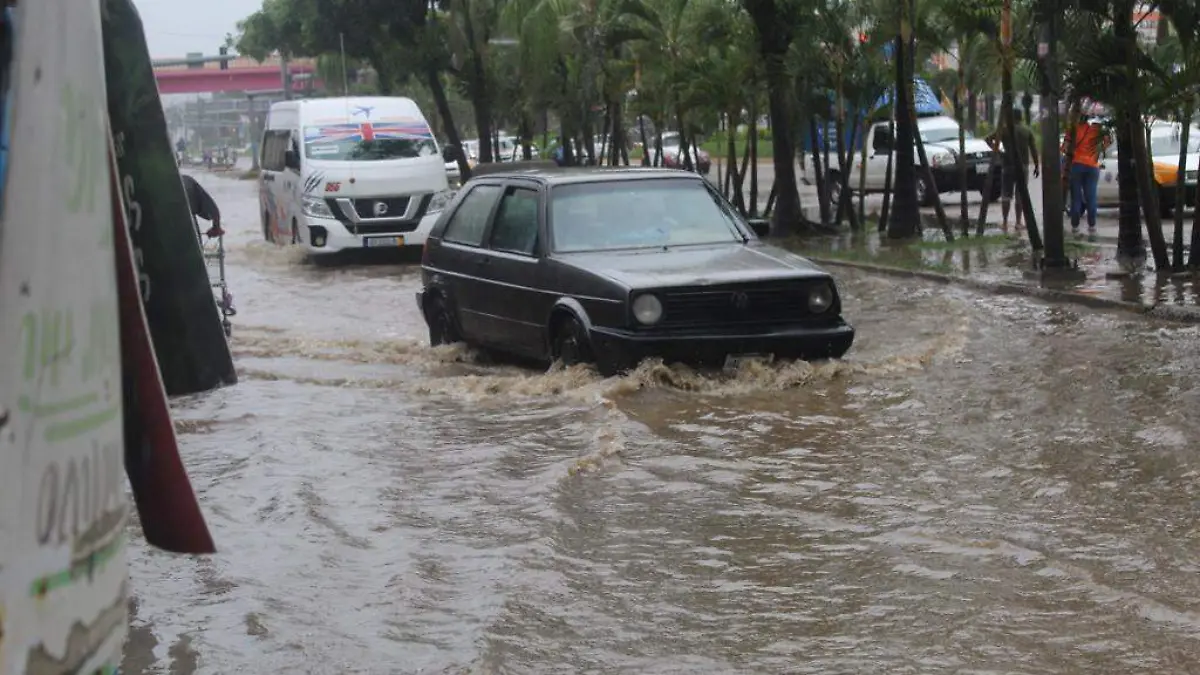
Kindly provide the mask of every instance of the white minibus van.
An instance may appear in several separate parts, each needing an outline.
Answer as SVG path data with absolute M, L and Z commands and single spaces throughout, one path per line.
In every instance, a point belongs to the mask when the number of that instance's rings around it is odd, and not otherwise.
M 301 244 L 313 255 L 361 248 L 420 246 L 451 195 L 442 154 L 425 117 L 412 99 L 401 97 L 347 97 L 278 102 L 271 106 L 261 145 L 259 186 L 263 233 L 268 242 Z

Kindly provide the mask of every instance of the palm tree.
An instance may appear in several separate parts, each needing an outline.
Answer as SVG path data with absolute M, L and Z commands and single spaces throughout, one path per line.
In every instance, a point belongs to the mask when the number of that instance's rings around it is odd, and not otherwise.
M 1200 85 L 1200 10 L 1194 2 L 1182 0 L 1165 0 L 1159 3 L 1159 10 L 1170 22 L 1174 29 L 1174 48 L 1168 55 L 1178 67 L 1170 76 L 1169 91 L 1178 92 L 1176 118 L 1182 126 L 1179 168 L 1176 181 L 1177 189 L 1172 256 L 1172 267 L 1177 271 L 1184 269 L 1184 216 L 1183 211 L 1187 152 L 1190 141 L 1190 133 L 1197 102 L 1196 88 Z M 1197 266 L 1200 262 L 1197 252 L 1200 246 L 1200 198 L 1198 194 L 1194 211 L 1191 243 L 1190 266 Z

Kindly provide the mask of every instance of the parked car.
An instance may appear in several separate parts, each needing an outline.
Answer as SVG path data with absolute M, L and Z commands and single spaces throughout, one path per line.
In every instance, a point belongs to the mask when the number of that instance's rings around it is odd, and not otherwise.
M 1152 178 L 1159 197 L 1159 203 L 1162 217 L 1171 218 L 1178 201 L 1177 190 L 1179 159 L 1181 140 L 1181 125 L 1167 121 L 1157 120 L 1150 125 L 1150 144 L 1148 148 L 1152 163 Z M 1114 144 L 1109 147 L 1101 158 L 1099 182 L 1097 188 L 1097 207 L 1114 207 L 1120 204 L 1117 175 L 1118 147 Z M 1198 170 L 1200 166 L 1200 128 L 1194 125 L 1190 128 L 1185 176 L 1184 205 L 1195 205 L 1196 199 Z
M 763 242 L 767 222 L 743 220 L 722 196 L 698 175 L 671 170 L 622 168 L 505 171 L 470 179 L 430 235 L 422 259 L 423 289 L 416 294 L 434 346 L 461 341 L 544 362 L 594 363 L 605 376 L 621 372 L 652 356 L 685 363 L 730 365 L 749 355 L 771 358 L 837 358 L 850 348 L 855 332 L 841 316 L 841 300 L 833 277 L 804 258 Z
M 682 147 L 679 132 L 664 132 L 662 138 L 662 161 L 657 164 L 662 167 L 678 169 L 686 169 L 685 157 L 690 154 L 693 170 L 707 176 L 711 171 L 712 162 L 708 152 L 698 148 L 689 148 L 689 152 L 685 154 Z M 652 145 L 647 152 L 649 161 L 652 165 L 656 163 L 657 151 Z

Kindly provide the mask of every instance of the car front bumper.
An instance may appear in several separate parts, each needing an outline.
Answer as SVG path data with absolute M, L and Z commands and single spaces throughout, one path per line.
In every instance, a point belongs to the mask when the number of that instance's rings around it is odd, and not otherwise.
M 622 369 L 633 367 L 644 358 L 658 357 L 667 362 L 678 362 L 700 365 L 722 365 L 727 357 L 734 355 L 773 355 L 777 358 L 810 360 L 842 357 L 853 344 L 855 329 L 842 319 L 820 325 L 791 325 L 750 332 L 706 331 L 647 333 L 618 329 L 595 327 L 590 331 L 593 350 L 599 360 L 606 361 Z
M 998 191 L 1000 187 L 1001 173 L 1001 166 L 990 167 L 990 163 L 967 164 L 967 180 L 966 191 L 978 191 L 984 189 L 989 167 L 993 175 L 994 190 Z M 960 172 L 956 165 L 930 167 L 939 192 L 949 192 L 964 191 L 961 185 L 962 180 Z

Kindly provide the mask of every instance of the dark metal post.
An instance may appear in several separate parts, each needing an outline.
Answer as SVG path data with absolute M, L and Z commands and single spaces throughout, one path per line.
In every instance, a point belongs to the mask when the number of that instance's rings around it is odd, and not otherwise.
M 1042 168 L 1043 228 L 1045 241 L 1044 268 L 1066 268 L 1070 264 L 1066 256 L 1063 214 L 1063 196 L 1061 188 L 1061 160 L 1059 146 L 1059 76 L 1056 58 L 1058 0 L 1043 0 L 1042 37 L 1038 47 L 1042 73 L 1040 109 L 1041 113 Z

